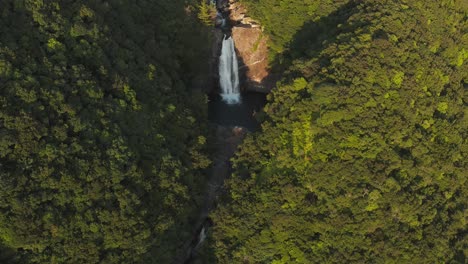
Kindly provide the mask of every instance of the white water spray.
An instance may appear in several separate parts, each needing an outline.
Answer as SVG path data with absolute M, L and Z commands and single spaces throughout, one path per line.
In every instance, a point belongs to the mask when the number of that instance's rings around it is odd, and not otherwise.
M 238 67 L 238 63 L 233 40 L 230 36 L 228 39 L 224 39 L 222 45 L 222 50 L 219 63 L 219 74 L 220 78 L 221 94 L 223 101 L 229 104 L 237 104 L 241 101 L 239 86 Z

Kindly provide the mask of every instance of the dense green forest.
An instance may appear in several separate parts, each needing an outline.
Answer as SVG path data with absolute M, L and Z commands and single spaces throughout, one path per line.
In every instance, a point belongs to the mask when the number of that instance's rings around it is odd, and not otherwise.
M 191 223 L 198 209 L 208 166 L 205 97 L 198 87 L 207 73 L 209 29 L 197 19 L 198 2 L 177 0 L 139 1 L 82 1 L 2 0 L 0 4 L 0 263 L 170 263 L 180 244 L 192 239 Z
M 468 261 L 468 2 L 463 0 L 239 0 L 268 36 L 271 72 L 282 77 L 268 97 L 268 104 L 257 116 L 263 129 L 247 136 L 232 160 L 232 174 L 225 184 L 225 190 L 208 222 L 213 223 L 194 263 L 399 263 L 435 263 L 462 264 Z M 214 131 L 208 120 L 206 96 L 212 56 L 214 6 L 203 0 L 131 0 L 127 1 L 1 0 L 0 5 L 0 263 L 172 263 L 194 238 L 194 225 L 201 210 L 214 153 Z
M 221 263 L 466 263 L 468 259 L 468 141 L 468 2 L 464 0 L 429 1 L 421 0 L 359 0 L 353 1 L 305 0 L 241 0 L 270 36 L 272 66 L 283 70 L 283 79 L 269 96 L 261 132 L 249 135 L 234 158 L 234 173 L 227 183 L 227 196 L 212 216 L 215 224 L 211 244 L 212 259 Z

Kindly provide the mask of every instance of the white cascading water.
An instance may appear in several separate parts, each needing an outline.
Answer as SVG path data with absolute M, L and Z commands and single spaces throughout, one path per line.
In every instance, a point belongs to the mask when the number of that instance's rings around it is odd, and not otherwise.
M 205 241 L 206 237 L 206 231 L 204 226 L 203 226 L 199 234 L 198 238 L 198 242 L 196 246 L 194 247 L 197 248 Z
M 221 91 L 221 95 L 223 100 L 228 104 L 239 104 L 241 99 L 239 87 L 238 67 L 238 63 L 233 40 L 230 36 L 228 39 L 224 39 L 222 45 L 222 50 L 219 62 L 219 71 Z

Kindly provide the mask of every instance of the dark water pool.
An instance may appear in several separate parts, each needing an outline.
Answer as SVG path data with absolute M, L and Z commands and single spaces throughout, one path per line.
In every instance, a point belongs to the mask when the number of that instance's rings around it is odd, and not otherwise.
M 255 113 L 258 113 L 266 103 L 266 94 L 262 93 L 248 92 L 241 94 L 241 104 L 226 104 L 217 93 L 209 96 L 210 101 L 209 104 L 209 120 L 217 124 L 227 126 L 241 126 L 246 128 L 250 131 L 256 131 L 260 129 L 260 125 L 255 118 Z

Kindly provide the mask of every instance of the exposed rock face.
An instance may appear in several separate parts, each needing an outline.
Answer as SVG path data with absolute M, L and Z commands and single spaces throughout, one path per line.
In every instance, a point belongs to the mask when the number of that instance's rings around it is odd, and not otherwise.
M 241 76 L 245 75 L 244 82 L 245 88 L 249 90 L 256 89 L 263 89 L 267 92 L 268 90 L 263 87 L 262 82 L 268 75 L 268 53 L 266 43 L 266 38 L 261 32 L 260 28 L 249 28 L 237 26 L 232 28 L 232 34 L 238 54 L 240 58 L 239 63 L 239 69 Z
M 269 92 L 275 83 L 269 75 L 268 64 L 268 59 L 267 36 L 262 31 L 258 23 L 248 16 L 246 8 L 240 4 L 237 0 L 230 0 L 230 19 L 233 26 L 232 29 L 232 37 L 234 40 L 239 60 L 239 66 L 241 86 L 246 90 L 262 92 Z
M 247 11 L 245 7 L 239 4 L 237 0 L 230 0 L 230 12 L 231 10 L 230 19 L 233 21 L 240 22 L 246 17 L 246 13 Z
M 219 56 L 221 55 L 221 51 L 222 43 L 224 36 L 224 34 L 221 29 L 217 28 L 213 29 L 213 40 L 211 50 L 211 56 L 209 64 L 210 70 L 211 79 L 212 81 L 207 88 L 207 92 L 215 91 L 215 87 L 218 87 L 219 79 L 219 70 L 218 72 Z

